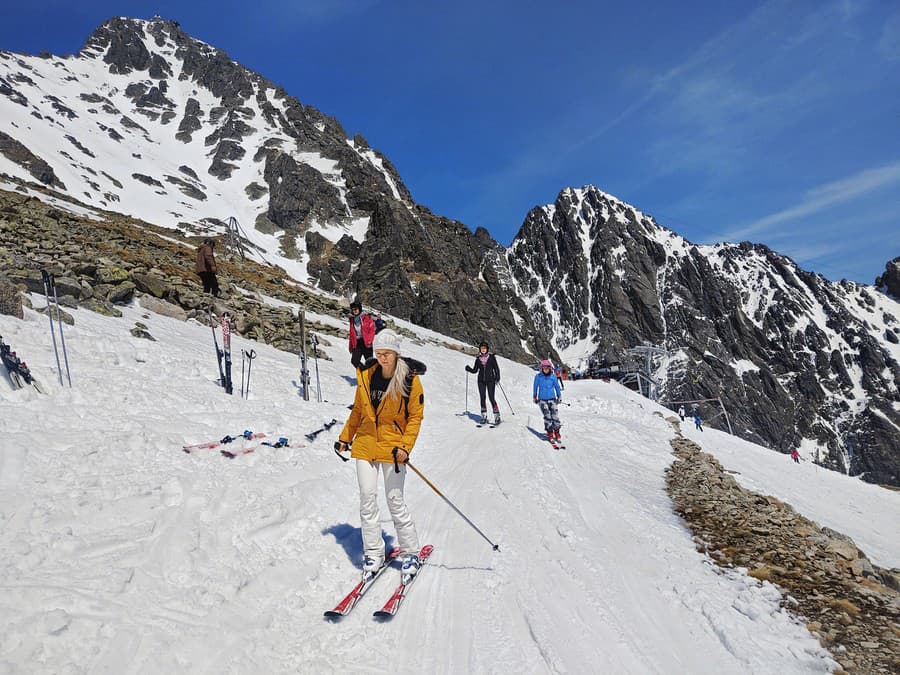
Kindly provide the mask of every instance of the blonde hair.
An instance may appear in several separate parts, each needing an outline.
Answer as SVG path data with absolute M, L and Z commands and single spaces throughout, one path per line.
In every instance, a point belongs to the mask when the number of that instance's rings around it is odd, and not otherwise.
M 385 393 L 385 397 L 396 398 L 401 398 L 409 396 L 409 389 L 408 378 L 410 371 L 408 364 L 397 354 L 395 368 Z

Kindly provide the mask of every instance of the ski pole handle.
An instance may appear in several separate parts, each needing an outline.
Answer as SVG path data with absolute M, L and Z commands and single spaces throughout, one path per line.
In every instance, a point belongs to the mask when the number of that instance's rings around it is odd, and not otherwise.
M 334 446 L 334 450 L 337 455 L 342 461 L 346 462 L 350 460 L 350 457 L 346 457 L 341 453 L 345 450 L 351 450 L 350 444 L 339 441 L 335 441 Z

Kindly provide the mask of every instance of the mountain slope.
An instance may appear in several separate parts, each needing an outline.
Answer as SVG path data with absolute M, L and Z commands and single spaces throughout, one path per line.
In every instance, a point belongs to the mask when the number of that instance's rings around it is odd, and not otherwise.
M 574 364 L 592 359 L 627 360 L 626 349 L 647 342 L 666 348 L 670 354 L 658 364 L 661 398 L 675 401 L 722 397 L 738 435 L 785 452 L 800 445 L 808 456 L 836 469 L 864 475 L 867 480 L 897 485 L 900 480 L 900 344 L 900 304 L 873 288 L 849 282 L 833 283 L 802 269 L 764 246 L 747 243 L 697 246 L 661 226 L 635 208 L 595 188 L 563 189 L 554 204 L 532 210 L 509 250 L 507 260 L 519 296 L 530 298 L 529 311 L 537 327 L 549 334 L 565 360 Z M 699 406 L 705 418 L 714 408 Z
M 37 181 L 89 206 L 116 211 L 197 236 L 222 232 L 233 217 L 251 257 L 280 265 L 296 279 L 339 294 L 356 295 L 380 308 L 472 341 L 487 336 L 509 356 L 526 358 L 528 346 L 522 343 L 513 308 L 525 314 L 521 300 L 508 296 L 490 269 L 483 270 L 482 257 L 495 245 L 485 233 L 473 235 L 464 225 L 435 215 L 415 203 L 391 163 L 360 136 L 350 137 L 336 120 L 300 102 L 264 78 L 234 62 L 224 52 L 186 35 L 174 21 L 113 18 L 97 29 L 75 57 L 34 57 L 0 51 L 0 172 L 18 181 Z

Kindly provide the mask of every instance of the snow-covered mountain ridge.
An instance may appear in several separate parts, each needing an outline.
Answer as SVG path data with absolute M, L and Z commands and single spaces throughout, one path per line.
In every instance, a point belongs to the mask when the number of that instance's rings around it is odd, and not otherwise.
M 468 340 L 488 335 L 511 356 L 525 359 L 534 336 L 523 335 L 531 320 L 517 321 L 513 309 L 524 315 L 524 305 L 508 298 L 490 269 L 484 270 L 483 257 L 497 246 L 485 233 L 474 235 L 462 224 L 436 215 L 414 202 L 389 160 L 358 135 L 351 138 L 336 120 L 299 101 L 263 77 L 235 63 L 223 52 L 185 34 L 175 21 L 115 18 L 98 28 L 74 57 L 28 56 L 0 51 L 0 173 L 13 179 L 4 186 L 14 190 L 18 181 L 37 181 L 89 206 L 115 211 L 197 235 L 222 234 L 229 219 L 235 218 L 252 257 L 282 266 L 293 278 L 339 294 L 378 298 L 382 309 Z
M 646 342 L 669 351 L 656 365 L 661 398 L 673 401 L 722 397 L 737 434 L 785 452 L 798 445 L 807 457 L 853 474 L 867 473 L 866 479 L 897 485 L 900 472 L 900 303 L 875 288 L 846 281 L 835 283 L 801 269 L 789 259 L 757 243 L 694 245 L 629 205 L 592 186 L 563 190 L 554 204 L 532 209 L 506 257 L 517 295 L 528 299 L 529 311 L 538 329 L 548 334 L 566 362 L 585 365 L 591 359 L 626 360 L 626 349 Z M 718 405 L 697 405 L 704 418 L 718 412 Z
M 897 301 L 869 286 L 829 282 L 763 246 L 749 243 L 694 246 L 634 207 L 593 187 L 563 190 L 554 204 L 532 210 L 508 251 L 488 236 L 417 205 L 389 160 L 358 135 L 351 138 L 338 122 L 236 63 L 223 52 L 184 33 L 174 21 L 115 18 L 98 28 L 75 57 L 0 55 L 0 186 L 48 199 L 47 189 L 68 200 L 55 203 L 78 214 L 100 209 L 125 213 L 193 238 L 222 233 L 229 218 L 236 218 L 250 258 L 279 265 L 294 279 L 339 296 L 358 294 L 397 316 L 470 342 L 488 338 L 499 353 L 521 360 L 557 353 L 573 366 L 591 356 L 620 360 L 626 348 L 648 342 L 671 350 L 657 372 L 665 399 L 723 398 L 738 434 L 782 451 L 799 444 L 805 456 L 872 481 L 900 485 L 900 442 Z M 895 278 L 887 272 L 881 287 L 889 293 Z M 21 187 L 23 181 L 45 185 L 43 191 Z M 700 413 L 709 418 L 717 412 L 701 404 Z

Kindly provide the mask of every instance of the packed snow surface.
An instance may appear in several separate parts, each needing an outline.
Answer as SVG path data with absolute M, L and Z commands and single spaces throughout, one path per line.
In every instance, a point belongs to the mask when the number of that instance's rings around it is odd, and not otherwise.
M 500 358 L 507 403 L 499 391 L 504 421 L 498 428 L 475 428 L 475 387 L 463 368 L 472 358 L 445 347 L 429 332 L 412 327 L 423 340 L 406 342 L 406 353 L 425 362 L 426 414 L 412 462 L 502 550 L 492 547 L 417 476 L 408 474 L 406 494 L 422 540 L 437 547 L 396 617 L 388 623 L 372 619 L 398 580 L 399 572 L 386 572 L 350 616 L 335 624 L 322 617 L 358 580 L 361 551 L 355 472 L 330 449 L 341 425 L 307 443 L 303 435 L 335 417 L 343 425 L 356 385 L 344 337 L 319 336 L 331 360 L 319 360 L 310 402 L 301 399 L 297 356 L 233 337 L 235 394 L 227 397 L 219 386 L 210 326 L 160 317 L 133 305 L 118 319 L 72 309 L 77 324 L 65 327 L 73 388 L 59 386 L 47 318 L 27 308 L 25 321 L 0 315 L 0 333 L 30 366 L 47 393 L 0 387 L 0 673 L 330 673 L 334 672 L 461 673 L 827 673 L 837 665 L 804 626 L 782 609 L 780 592 L 737 571 L 722 572 L 697 550 L 663 487 L 674 432 L 657 405 L 612 382 L 568 382 L 561 411 L 566 449 L 555 451 L 541 437 L 542 421 L 531 399 L 532 370 Z M 769 452 L 715 431 L 686 432 L 719 457 L 750 488 L 785 499 L 806 516 L 848 534 L 881 566 L 900 566 L 900 495 Z M 185 455 L 180 446 L 239 433 L 245 429 L 286 437 L 303 447 L 260 449 L 232 460 L 212 450 Z M 248 399 L 240 398 L 241 349 L 256 350 Z M 157 341 L 133 337 L 129 330 L 140 320 Z M 382 503 L 386 543 L 393 541 L 393 527 Z M 318 379 L 325 402 L 315 402 Z

